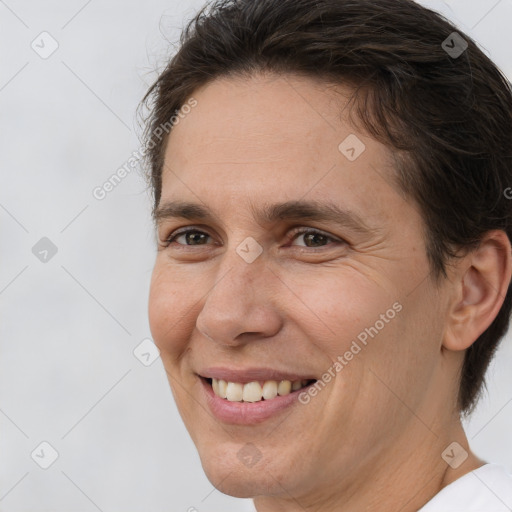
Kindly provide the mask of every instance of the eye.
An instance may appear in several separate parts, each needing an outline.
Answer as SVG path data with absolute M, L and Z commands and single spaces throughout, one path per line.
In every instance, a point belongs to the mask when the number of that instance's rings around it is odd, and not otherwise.
M 211 236 L 206 233 L 195 228 L 185 228 L 187 229 L 178 230 L 170 235 L 165 241 L 164 245 L 166 247 L 177 240 L 182 237 L 185 243 L 178 243 L 178 245 L 192 246 L 195 245 L 205 245 L 205 241 Z
M 344 242 L 316 229 L 308 228 L 294 229 L 290 235 L 293 242 L 303 236 L 304 244 L 297 245 L 309 248 L 322 247 L 329 245 L 329 241 L 339 244 Z M 164 246 L 167 247 L 173 243 L 176 243 L 180 246 L 188 246 L 207 245 L 207 241 L 210 235 L 196 228 L 186 228 L 173 232 L 164 242 Z M 182 241 L 178 242 L 181 237 Z
M 293 241 L 302 237 L 304 242 L 303 246 L 308 248 L 323 247 L 329 245 L 329 241 L 337 243 L 343 243 L 343 241 L 335 238 L 322 232 L 318 230 L 309 228 L 307 229 L 302 228 L 297 230 L 293 231 L 291 235 Z

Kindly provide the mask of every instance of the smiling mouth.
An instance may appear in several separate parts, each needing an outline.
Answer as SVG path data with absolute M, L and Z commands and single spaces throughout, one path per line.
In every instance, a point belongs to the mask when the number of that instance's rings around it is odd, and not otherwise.
M 315 383 L 317 379 L 299 380 L 294 381 L 284 380 L 278 381 L 274 380 L 260 381 L 254 381 L 246 383 L 232 382 L 214 378 L 203 378 L 212 388 L 215 395 L 228 401 L 235 402 L 253 402 L 268 401 L 280 396 L 287 395 L 301 390 Z

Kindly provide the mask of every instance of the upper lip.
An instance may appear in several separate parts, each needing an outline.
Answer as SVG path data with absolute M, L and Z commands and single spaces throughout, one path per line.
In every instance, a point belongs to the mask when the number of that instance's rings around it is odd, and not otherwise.
M 310 374 L 298 373 L 294 373 L 277 369 L 260 367 L 250 367 L 243 369 L 239 368 L 219 367 L 209 367 L 197 372 L 200 377 L 207 378 L 213 378 L 220 379 L 231 382 L 235 382 L 243 384 L 254 381 L 266 381 L 273 380 L 277 381 L 286 380 L 292 381 L 317 379 Z

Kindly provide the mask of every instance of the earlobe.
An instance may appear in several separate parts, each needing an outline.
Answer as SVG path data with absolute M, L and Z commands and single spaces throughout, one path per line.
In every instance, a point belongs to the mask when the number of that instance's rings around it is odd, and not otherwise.
M 486 233 L 483 237 L 479 246 L 455 263 L 454 298 L 450 306 L 443 346 L 447 350 L 458 351 L 465 350 L 475 342 L 478 338 L 491 324 L 497 315 L 503 303 L 511 280 L 512 264 L 512 251 L 510 242 L 505 232 L 500 230 L 494 230 Z

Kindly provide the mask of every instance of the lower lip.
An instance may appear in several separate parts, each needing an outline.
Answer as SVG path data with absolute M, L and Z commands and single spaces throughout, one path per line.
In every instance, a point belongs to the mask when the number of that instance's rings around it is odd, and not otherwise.
M 215 395 L 211 386 L 205 379 L 199 377 L 206 395 L 206 400 L 209 407 L 215 417 L 226 423 L 241 425 L 250 425 L 260 423 L 288 408 L 299 403 L 298 398 L 299 394 L 307 389 L 309 386 L 292 392 L 287 395 L 277 396 L 270 400 L 264 400 L 257 402 L 236 402 L 221 398 Z

